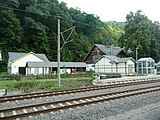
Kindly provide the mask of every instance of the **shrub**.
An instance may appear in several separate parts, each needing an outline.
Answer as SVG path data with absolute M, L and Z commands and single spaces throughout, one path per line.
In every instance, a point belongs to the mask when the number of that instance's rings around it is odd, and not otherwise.
M 35 90 L 37 86 L 37 82 L 34 80 L 31 81 L 27 80 L 20 80 L 22 81 L 17 81 L 16 85 L 15 83 L 15 88 L 18 88 L 16 89 L 21 90 L 25 92 L 31 92 Z

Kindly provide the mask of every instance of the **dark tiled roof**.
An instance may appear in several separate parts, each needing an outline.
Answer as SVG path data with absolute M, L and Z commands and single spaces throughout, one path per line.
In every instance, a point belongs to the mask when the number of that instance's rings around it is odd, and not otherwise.
M 106 45 L 96 44 L 94 45 L 97 46 L 101 51 L 107 55 L 111 55 L 111 47 L 107 47 Z M 124 48 L 116 47 L 113 46 L 112 49 L 112 55 L 116 55 L 115 56 L 119 54 L 123 49 Z
M 32 53 L 34 52 L 26 53 L 12 52 L 7 53 L 9 54 L 9 60 L 12 62 L 21 58 L 27 55 L 28 54 L 33 54 L 39 58 L 46 62 L 49 62 L 48 58 L 44 55 L 46 54 Z

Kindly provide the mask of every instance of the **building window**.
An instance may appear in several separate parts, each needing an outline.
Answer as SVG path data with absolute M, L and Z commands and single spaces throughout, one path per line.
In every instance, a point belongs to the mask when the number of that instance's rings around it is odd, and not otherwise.
M 34 68 L 34 72 L 35 74 L 39 74 L 39 68 Z
M 128 73 L 132 73 L 133 71 L 132 67 L 134 66 L 132 65 L 128 65 Z

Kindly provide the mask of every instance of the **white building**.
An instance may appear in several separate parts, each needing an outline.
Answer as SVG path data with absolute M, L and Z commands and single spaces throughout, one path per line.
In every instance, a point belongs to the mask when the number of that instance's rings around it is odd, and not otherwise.
M 156 74 L 155 71 L 155 60 L 150 57 L 146 58 L 141 58 L 137 61 L 138 67 L 138 75 L 149 75 Z
M 63 74 L 67 73 L 68 74 L 73 74 L 79 72 L 85 72 L 86 70 L 86 63 L 82 62 L 60 62 L 60 73 Z M 54 74 L 52 73 L 56 74 L 57 72 L 58 63 L 56 62 L 27 62 L 26 67 L 28 72 L 27 72 L 29 76 L 32 72 L 30 71 L 34 68 L 38 68 L 36 69 L 41 68 L 48 68 L 49 70 L 49 74 Z M 44 74 L 46 74 L 45 72 Z
M 49 61 L 45 55 L 46 54 L 37 54 L 32 52 L 26 53 L 10 52 L 9 53 L 8 67 L 7 65 L 8 69 L 8 73 L 11 74 L 20 74 L 25 75 L 29 74 L 26 72 L 28 72 L 26 68 L 26 63 L 29 62 L 49 62 Z M 45 68 L 45 69 L 41 67 L 42 68 L 32 68 L 30 72 L 30 74 L 36 75 L 37 74 L 47 73 L 49 72 L 48 68 Z
M 122 75 L 135 75 L 135 63 L 134 59 L 130 57 L 126 58 L 120 58 L 116 56 L 106 55 L 103 56 L 95 62 L 95 72 L 98 73 L 120 73 Z
M 9 52 L 8 69 L 8 73 L 11 74 L 31 75 L 42 75 L 55 73 L 56 75 L 57 71 L 57 67 L 58 63 L 56 62 L 50 62 L 45 55 L 46 54 L 36 54 L 32 52 L 28 53 L 21 53 L 13 52 Z M 67 73 L 69 74 L 73 74 L 79 72 L 85 72 L 86 70 L 86 63 L 82 62 L 60 62 L 60 70 L 61 74 Z

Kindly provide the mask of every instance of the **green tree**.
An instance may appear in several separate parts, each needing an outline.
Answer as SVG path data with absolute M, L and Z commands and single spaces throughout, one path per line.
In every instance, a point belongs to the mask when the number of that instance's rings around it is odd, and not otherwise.
M 159 54 L 157 54 L 158 50 L 158 45 L 156 41 L 157 41 L 158 35 L 156 39 L 155 34 L 155 26 L 152 22 L 152 21 L 147 18 L 148 17 L 141 13 L 143 12 L 139 10 L 135 14 L 131 12 L 126 16 L 127 23 L 124 29 L 125 33 L 122 35 L 121 36 L 119 40 L 119 45 L 122 47 L 126 47 L 124 48 L 128 49 L 130 48 L 133 52 L 132 54 L 135 59 L 135 51 L 136 47 L 139 47 L 139 58 L 142 57 L 152 57 L 157 60 L 156 56 L 154 56 Z M 154 47 L 155 49 L 152 48 Z M 158 27 L 159 29 L 159 26 Z
M 7 9 L 7 5 L 4 5 L 4 7 L 0 7 L 0 24 L 1 22 L 0 29 L 0 41 L 5 44 L 1 46 L 3 58 L 4 58 L 4 64 L 8 63 L 7 62 L 8 56 L 7 58 L 8 54 L 6 54 L 10 51 L 19 51 L 21 49 L 22 39 L 22 30 L 23 30 L 21 26 L 20 27 L 20 22 L 17 18 L 13 11 L 14 10 L 12 10 L 8 8 Z

